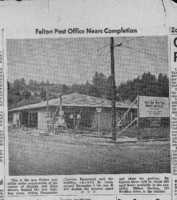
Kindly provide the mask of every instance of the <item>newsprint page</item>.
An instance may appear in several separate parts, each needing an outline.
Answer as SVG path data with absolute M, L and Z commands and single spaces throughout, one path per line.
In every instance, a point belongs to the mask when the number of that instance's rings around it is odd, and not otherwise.
M 108 28 L 98 30 L 90 28 L 48 29 L 34 29 L 34 37 L 28 38 L 14 37 L 4 33 L 3 44 L 4 60 L 1 72 L 5 72 L 4 85 L 7 97 L 4 103 L 9 108 L 3 112 L 9 114 L 5 118 L 6 126 L 4 127 L 6 152 L 5 162 L 7 171 L 1 185 L 5 184 L 5 197 L 9 199 L 47 199 L 74 200 L 111 199 L 122 200 L 126 199 L 137 200 L 143 199 L 166 200 L 171 199 L 171 195 L 175 193 L 177 184 L 172 174 L 177 173 L 176 162 L 176 106 L 176 85 L 177 71 L 176 67 L 177 55 L 177 35 L 143 36 L 137 35 L 138 29 L 117 29 L 116 35 L 111 33 L 116 31 Z M 170 138 L 170 104 L 172 109 L 172 129 Z M 170 151 L 170 139 L 173 145 Z M 171 103 L 169 97 L 170 91 L 172 99 Z M 171 56 L 169 62 L 169 51 L 171 51 Z
M 89 23 L 75 25 L 70 23 L 65 25 L 44 25 L 28 28 L 4 28 L 0 30 L 0 200 L 94 200 L 177 200 L 177 26 L 168 26 L 163 24 L 166 30 L 149 34 L 147 26 L 141 29 L 137 26 L 101 25 L 96 26 Z M 55 16 L 52 12 L 48 11 L 50 16 Z M 166 7 L 161 8 L 166 12 Z

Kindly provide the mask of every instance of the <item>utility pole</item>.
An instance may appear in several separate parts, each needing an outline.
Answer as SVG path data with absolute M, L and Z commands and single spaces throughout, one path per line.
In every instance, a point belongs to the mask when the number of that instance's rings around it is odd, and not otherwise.
M 46 91 L 47 103 L 47 122 L 46 120 L 47 124 L 47 134 L 49 134 L 49 129 L 50 131 L 49 125 L 50 121 L 49 116 L 49 97 L 48 84 L 47 85 Z
M 112 137 L 113 141 L 116 141 L 116 108 L 115 104 L 116 96 L 116 92 L 115 77 L 115 73 L 114 58 L 114 39 L 112 36 L 110 39 L 110 45 L 111 61 L 111 72 L 112 88 Z
M 137 107 L 138 105 L 137 114 L 137 138 L 139 139 L 140 138 L 140 134 L 139 123 L 139 89 L 138 87 L 137 98 Z
M 47 86 L 46 92 L 47 102 L 47 119 L 49 116 L 49 95 L 48 92 L 49 94 L 48 89 L 48 84 Z

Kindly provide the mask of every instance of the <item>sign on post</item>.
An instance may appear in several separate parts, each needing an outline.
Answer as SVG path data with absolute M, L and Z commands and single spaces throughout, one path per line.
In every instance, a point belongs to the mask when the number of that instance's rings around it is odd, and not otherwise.
M 59 116 L 63 116 L 64 115 L 64 111 L 63 110 L 59 110 Z
M 97 112 L 101 112 L 102 110 L 102 108 L 98 107 L 96 109 Z
M 162 117 L 170 117 L 170 111 L 169 102 L 169 98 L 164 97 L 160 97 L 144 96 L 139 96 L 139 117 L 157 117 L 161 118 Z

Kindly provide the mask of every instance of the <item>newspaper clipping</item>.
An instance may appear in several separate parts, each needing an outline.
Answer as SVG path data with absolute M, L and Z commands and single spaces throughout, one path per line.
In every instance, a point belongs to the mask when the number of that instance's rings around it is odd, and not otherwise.
M 4 56 L 3 47 L 3 43 L 2 36 L 3 32 L 1 29 L 0 38 L 0 199 L 4 199 L 4 128 L 3 130 L 4 124 L 4 112 L 3 101 L 4 93 L 3 80 L 4 82 L 3 75 L 3 64 Z
M 170 130 L 170 117 L 169 86 L 168 36 L 164 35 L 158 36 L 144 36 L 134 35 L 135 29 L 123 28 L 108 31 L 115 33 L 106 37 L 104 33 L 108 28 L 96 30 L 91 28 L 86 29 L 72 28 L 68 29 L 35 29 L 33 34 L 37 37 L 27 38 L 15 38 L 9 35 L 4 39 L 6 44 L 7 84 L 8 124 L 7 136 L 8 150 L 7 160 L 8 170 L 6 180 L 6 194 L 8 198 L 24 197 L 29 199 L 35 196 L 39 198 L 82 199 L 143 199 L 171 199 Z M 66 37 L 58 37 L 58 34 L 66 34 Z M 77 33 L 77 37 L 69 36 Z M 48 37 L 41 37 L 42 33 Z M 122 36 L 116 36 L 118 32 Z
M 177 200 L 177 194 L 177 64 L 177 27 L 167 27 L 168 31 L 160 34 L 147 34 L 136 26 L 92 26 L 88 26 L 75 26 L 68 25 L 56 26 L 43 26 L 27 29 L 2 29 L 0 35 L 0 171 L 0 200 L 12 199 L 37 200 L 49 199 L 64 200 L 95 200 L 99 199 L 108 200 Z

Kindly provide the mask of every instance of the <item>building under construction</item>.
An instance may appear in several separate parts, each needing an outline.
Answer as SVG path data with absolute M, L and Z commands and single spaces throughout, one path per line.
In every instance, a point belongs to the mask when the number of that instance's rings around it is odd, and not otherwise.
M 61 114 L 65 120 L 67 129 L 72 129 L 101 130 L 111 130 L 112 120 L 111 101 L 106 99 L 75 93 L 72 94 L 64 95 L 61 97 L 56 99 L 52 99 L 48 101 L 44 101 L 40 103 L 27 105 L 25 106 L 16 108 L 9 110 L 9 114 L 12 118 L 11 124 L 23 126 L 31 128 L 35 128 L 46 131 L 48 128 L 48 119 L 51 125 L 54 125 Z M 118 122 L 124 115 L 128 109 L 130 110 L 121 124 L 125 125 L 130 123 L 136 118 L 137 114 L 137 105 L 135 104 L 130 108 L 131 102 L 116 102 L 116 118 Z

